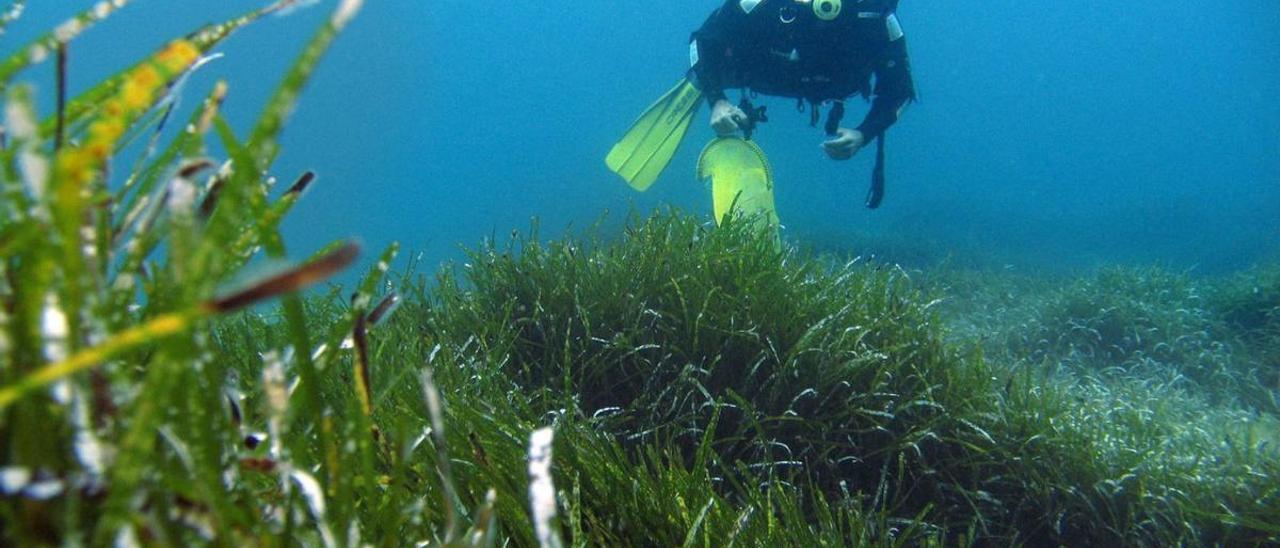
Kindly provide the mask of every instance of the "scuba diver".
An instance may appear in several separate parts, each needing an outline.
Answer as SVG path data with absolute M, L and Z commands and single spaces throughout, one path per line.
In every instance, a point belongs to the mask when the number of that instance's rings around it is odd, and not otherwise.
M 829 138 L 820 145 L 831 159 L 846 161 L 872 140 L 877 140 L 877 157 L 866 205 L 875 209 L 883 198 L 884 132 L 898 119 L 904 106 L 916 98 L 903 31 L 895 15 L 898 0 L 726 0 L 692 36 L 689 51 L 691 67 L 683 80 L 648 109 L 609 153 L 605 163 L 640 192 L 649 187 L 673 156 L 703 98 L 711 107 L 710 124 L 722 140 L 740 134 L 758 157 L 758 167 L 738 169 L 734 173 L 763 169 L 772 206 L 772 179 L 762 152 L 749 141 L 757 123 L 766 121 L 765 108 L 751 106 L 748 96 L 758 94 L 795 98 L 799 109 L 809 111 L 811 125 L 817 125 L 823 105 L 830 104 L 824 129 Z M 846 100 L 856 94 L 871 100 L 871 107 L 862 122 L 852 129 L 841 125 Z M 736 105 L 727 98 L 727 89 L 743 88 L 742 100 Z M 699 164 L 699 173 L 714 173 L 716 169 L 704 170 L 706 155 L 719 140 L 712 142 Z

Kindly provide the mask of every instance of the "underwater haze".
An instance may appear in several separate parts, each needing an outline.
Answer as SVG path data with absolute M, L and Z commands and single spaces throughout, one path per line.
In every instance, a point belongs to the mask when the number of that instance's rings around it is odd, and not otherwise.
M 888 134 L 888 185 L 886 203 L 875 212 L 862 207 L 873 155 L 865 151 L 850 162 L 830 162 L 817 147 L 823 137 L 787 99 L 760 99 L 773 116 L 756 135 L 775 172 L 777 201 L 786 241 L 852 255 L 878 249 L 894 249 L 906 259 L 921 256 L 1030 269 L 1153 264 L 1202 272 L 1232 271 L 1278 255 L 1280 233 L 1280 13 L 1272 0 L 1197 2 L 905 1 L 900 6 L 921 99 Z M 619 226 L 630 210 L 644 212 L 669 204 L 710 218 L 710 193 L 693 175 L 697 152 L 712 136 L 704 107 L 677 157 L 652 189 L 639 195 L 606 169 L 602 158 L 635 117 L 687 70 L 687 37 L 720 2 L 477 3 L 382 0 L 370 3 L 322 65 L 286 134 L 278 174 L 317 170 L 321 180 L 284 228 L 293 253 L 308 252 L 337 237 L 357 236 L 376 248 L 396 239 L 432 264 L 458 257 L 458 245 L 528 227 L 535 217 L 549 236 L 603 222 Z M 261 4 L 253 0 L 148 0 L 126 7 L 108 27 L 92 28 L 70 48 L 73 94 L 182 32 Z M 277 81 L 260 75 L 280 73 L 327 10 L 313 6 L 248 29 L 228 42 L 216 67 L 197 74 L 185 95 L 190 109 L 218 73 L 232 82 L 228 119 L 243 130 Z M 0 37 L 0 50 L 8 51 L 93 1 L 31 2 L 23 20 Z M 36 73 L 45 112 L 51 108 L 52 69 Z M 860 120 L 864 106 L 856 100 L 848 117 Z
M 662 545 L 838 546 L 1280 546 L 1280 71 L 1280 13 L 1273 0 L 1194 2 L 901 2 L 920 99 L 888 134 L 887 196 L 878 210 L 863 207 L 875 154 L 831 162 L 819 145 L 825 137 L 790 100 L 757 97 L 771 118 L 747 141 L 713 138 L 705 105 L 676 99 L 657 121 L 699 106 L 696 123 L 665 172 L 642 194 L 606 168 L 606 156 L 641 112 L 686 74 L 689 35 L 720 2 L 473 3 L 456 0 L 0 0 L 0 545 L 232 545 L 601 546 Z M 767 213 L 768 226 L 727 215 L 713 223 L 712 198 Z

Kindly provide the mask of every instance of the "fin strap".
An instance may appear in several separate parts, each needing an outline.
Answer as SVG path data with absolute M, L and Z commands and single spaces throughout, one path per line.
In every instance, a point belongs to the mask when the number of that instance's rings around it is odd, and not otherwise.
M 877 150 L 875 164 L 873 169 L 871 185 L 868 192 L 865 205 L 870 209 L 876 209 L 882 201 L 884 196 L 885 177 L 884 173 L 885 155 L 885 141 L 883 132 L 877 139 Z
M 834 101 L 831 109 L 828 114 L 828 117 L 824 127 L 826 134 L 832 136 L 836 135 L 838 129 L 845 112 L 845 108 L 844 101 Z M 815 107 L 814 120 L 816 124 L 817 110 Z

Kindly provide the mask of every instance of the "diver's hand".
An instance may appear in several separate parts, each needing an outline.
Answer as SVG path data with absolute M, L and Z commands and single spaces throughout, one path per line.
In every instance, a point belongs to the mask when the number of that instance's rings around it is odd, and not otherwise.
M 742 125 L 748 121 L 748 116 L 742 110 L 725 99 L 720 99 L 712 107 L 710 124 L 717 134 L 723 137 L 732 135 L 740 129 Z
M 847 160 L 853 157 L 865 144 L 865 137 L 860 131 L 852 129 L 842 128 L 838 128 L 835 138 L 825 141 L 821 145 L 828 156 L 835 160 Z

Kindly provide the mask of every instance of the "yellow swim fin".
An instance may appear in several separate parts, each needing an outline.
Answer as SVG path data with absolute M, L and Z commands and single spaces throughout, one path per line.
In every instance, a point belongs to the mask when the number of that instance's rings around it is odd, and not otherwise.
M 736 137 L 720 137 L 710 142 L 703 150 L 698 162 L 697 174 L 700 180 L 710 179 L 715 219 L 718 225 L 722 224 L 729 215 L 740 215 L 754 218 L 767 224 L 767 228 L 777 237 L 779 224 L 774 201 L 772 172 L 762 150 L 755 143 Z
M 606 158 L 606 164 L 611 170 L 619 175 L 635 190 L 643 192 L 654 182 L 672 158 L 688 129 L 691 121 L 701 103 L 702 93 L 687 79 L 682 79 L 679 83 L 649 107 L 631 127 L 624 136 L 610 151 Z

